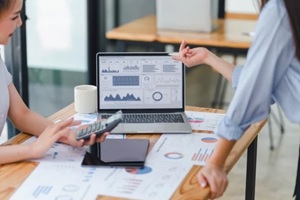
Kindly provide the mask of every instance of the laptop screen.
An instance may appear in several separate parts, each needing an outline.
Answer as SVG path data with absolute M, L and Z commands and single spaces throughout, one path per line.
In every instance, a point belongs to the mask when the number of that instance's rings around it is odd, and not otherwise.
M 173 60 L 167 53 L 97 53 L 97 75 L 98 97 L 98 111 L 115 110 L 121 109 L 126 110 L 183 110 L 184 106 L 184 83 L 185 69 L 182 62 Z

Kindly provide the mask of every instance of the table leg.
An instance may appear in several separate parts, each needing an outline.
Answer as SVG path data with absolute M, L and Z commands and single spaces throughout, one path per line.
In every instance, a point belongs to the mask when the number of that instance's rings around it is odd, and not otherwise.
M 256 137 L 248 148 L 247 153 L 247 165 L 246 180 L 246 184 L 245 199 L 248 200 L 254 200 L 255 198 L 255 188 L 256 174 L 256 170 L 257 152 L 257 137 Z
M 227 87 L 227 85 L 228 81 L 223 78 L 223 85 L 222 83 L 220 98 L 219 96 L 218 108 L 222 108 L 224 107 L 226 103 L 224 102 L 225 100 L 225 95 Z
M 221 91 L 223 87 L 222 87 L 224 83 L 223 84 L 224 80 L 223 81 L 224 77 L 220 74 L 218 74 L 218 78 L 215 92 L 213 100 L 211 104 L 211 107 L 214 108 L 220 108 L 221 101 L 224 101 L 221 98 Z

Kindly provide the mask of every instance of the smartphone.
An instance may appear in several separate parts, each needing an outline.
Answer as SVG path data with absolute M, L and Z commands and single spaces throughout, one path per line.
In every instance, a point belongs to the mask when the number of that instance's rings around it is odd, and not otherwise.
M 85 139 L 85 140 L 89 139 L 91 134 L 96 134 L 96 136 L 99 136 L 106 132 L 108 132 L 114 129 L 123 119 L 122 111 L 119 111 L 114 114 L 110 116 L 110 117 L 102 121 L 99 121 L 90 125 L 84 129 L 78 130 L 76 139 L 78 140 Z

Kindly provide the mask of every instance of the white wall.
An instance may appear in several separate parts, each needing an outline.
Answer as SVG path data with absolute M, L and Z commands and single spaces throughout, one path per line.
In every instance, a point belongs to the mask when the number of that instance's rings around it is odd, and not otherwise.
M 226 0 L 226 9 L 225 7 L 226 12 L 241 13 L 258 14 L 259 9 L 258 6 L 257 1 L 259 0 Z

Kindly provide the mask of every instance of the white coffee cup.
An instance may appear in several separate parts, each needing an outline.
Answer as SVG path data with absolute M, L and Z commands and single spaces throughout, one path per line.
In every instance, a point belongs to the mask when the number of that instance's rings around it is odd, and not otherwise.
M 74 97 L 75 111 L 78 113 L 86 114 L 91 113 L 95 113 L 97 110 L 97 87 L 93 85 L 79 85 L 74 88 Z

